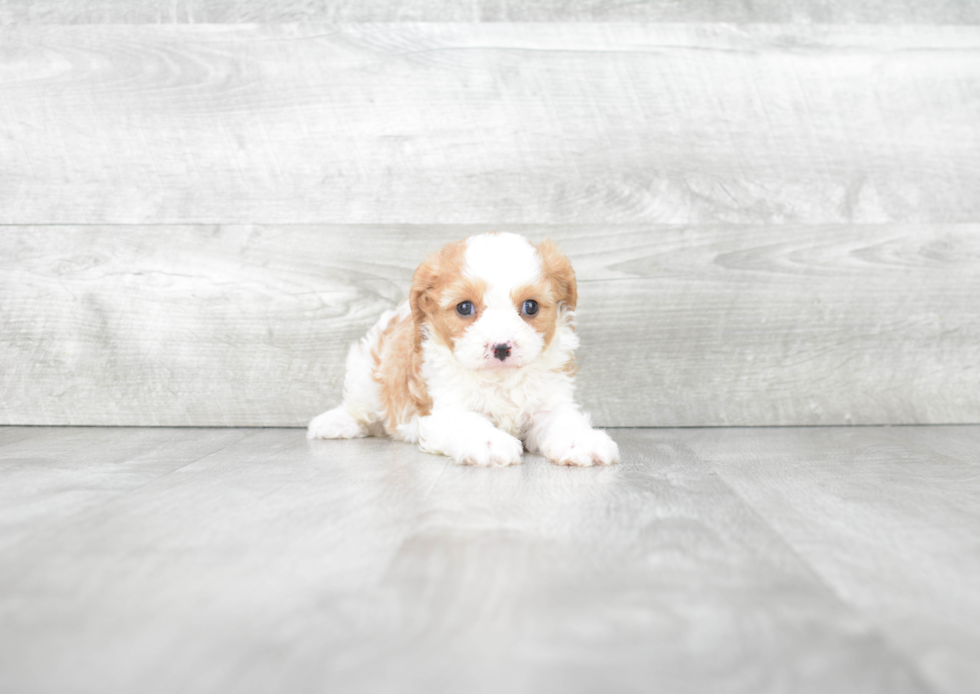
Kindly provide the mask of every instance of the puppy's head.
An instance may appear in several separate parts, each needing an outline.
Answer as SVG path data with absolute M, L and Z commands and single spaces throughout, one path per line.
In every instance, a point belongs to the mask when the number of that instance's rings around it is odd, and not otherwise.
M 566 310 L 575 310 L 577 290 L 574 272 L 568 260 L 549 240 L 535 246 L 521 236 L 508 233 L 489 233 L 471 237 L 461 242 L 449 244 L 425 260 L 415 272 L 410 298 L 419 347 L 424 334 L 449 348 L 460 364 L 469 369 L 488 370 L 520 368 L 538 359 L 551 342 Z

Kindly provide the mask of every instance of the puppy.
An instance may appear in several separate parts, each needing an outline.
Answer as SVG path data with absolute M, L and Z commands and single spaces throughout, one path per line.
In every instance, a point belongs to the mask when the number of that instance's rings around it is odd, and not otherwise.
M 548 240 L 535 246 L 521 236 L 509 233 L 487 233 L 449 244 L 425 259 L 415 272 L 409 298 L 396 309 L 386 312 L 366 336 L 352 346 L 347 356 L 343 404 L 312 419 L 307 438 L 335 439 L 381 435 L 416 444 L 424 452 L 449 456 L 458 463 L 483 466 L 520 464 L 523 450 L 541 454 L 554 464 L 579 466 L 608 465 L 618 461 L 618 446 L 604 431 L 596 430 L 574 400 L 575 350 L 580 342 L 573 329 L 578 286 L 570 262 Z

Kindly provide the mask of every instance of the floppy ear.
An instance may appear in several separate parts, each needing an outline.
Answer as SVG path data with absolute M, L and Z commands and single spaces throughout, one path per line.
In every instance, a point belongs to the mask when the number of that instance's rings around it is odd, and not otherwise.
M 577 284 L 574 271 L 569 260 L 561 253 L 550 239 L 546 240 L 536 246 L 538 252 L 542 260 L 542 272 L 551 282 L 560 302 L 564 303 L 567 308 L 574 310 L 577 304 Z
M 418 267 L 414 273 L 410 292 L 409 301 L 415 326 L 415 351 L 420 350 L 422 341 L 422 328 L 430 312 L 435 301 L 433 294 L 438 276 L 438 254 L 430 254 Z

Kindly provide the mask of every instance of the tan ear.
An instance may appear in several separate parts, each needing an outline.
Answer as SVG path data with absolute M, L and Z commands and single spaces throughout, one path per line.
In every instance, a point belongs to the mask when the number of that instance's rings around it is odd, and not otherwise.
M 546 240 L 536 246 L 538 252 L 542 260 L 542 268 L 544 276 L 550 278 L 559 300 L 572 310 L 576 309 L 577 301 L 577 284 L 574 271 L 570 262 L 566 256 L 561 253 L 550 239 Z
M 419 265 L 414 274 L 410 291 L 409 301 L 415 326 L 415 346 L 416 352 L 421 348 L 422 336 L 422 328 L 431 310 L 434 300 L 433 293 L 438 275 L 438 254 L 431 254 Z
M 423 326 L 435 310 L 448 275 L 454 270 L 458 273 L 462 256 L 465 251 L 465 241 L 447 243 L 438 251 L 426 257 L 414 273 L 409 300 L 415 324 L 415 342 L 416 350 L 421 348 Z

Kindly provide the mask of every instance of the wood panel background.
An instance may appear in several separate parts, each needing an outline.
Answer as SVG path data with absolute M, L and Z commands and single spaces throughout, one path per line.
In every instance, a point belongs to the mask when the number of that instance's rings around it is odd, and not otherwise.
M 637 227 L 561 226 L 545 230 L 574 257 L 580 279 L 581 399 L 603 425 L 660 426 L 980 421 L 979 225 L 862 227 Z M 476 227 L 249 226 L 210 227 L 31 227 L 0 237 L 0 328 L 5 369 L 2 375 L 3 419 L 96 424 L 213 425 L 294 425 L 339 398 L 346 347 L 402 297 L 424 249 L 485 229 Z M 544 229 L 506 227 L 539 239 Z
M 627 2 L 620 0 L 536 0 L 529 2 L 510 0 L 299 0 L 10 0 L 0 2 L 0 23 L 209 23 L 453 21 L 458 22 L 498 21 L 519 22 L 590 21 L 799 23 L 980 24 L 980 6 L 973 0 L 723 0 L 643 0 Z
M 404 294 L 414 265 L 441 242 L 492 228 L 559 240 L 578 268 L 581 285 L 581 399 L 603 426 L 657 426 L 979 422 L 980 410 L 980 34 L 975 3 L 782 3 L 695 3 L 581 4 L 458 4 L 464 23 L 399 21 L 432 18 L 442 5 L 374 3 L 172 3 L 168 13 L 141 2 L 59 3 L 0 0 L 0 395 L 0 422 L 26 424 L 298 425 L 338 399 L 346 346 Z M 341 24 L 285 23 L 312 18 Z
M 832 27 L 606 24 L 404 24 L 328 26 L 33 26 L 2 29 L 0 224 L 308 223 L 419 224 L 717 223 L 974 222 L 980 218 L 980 27 Z

